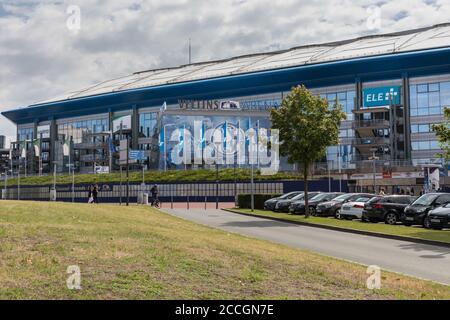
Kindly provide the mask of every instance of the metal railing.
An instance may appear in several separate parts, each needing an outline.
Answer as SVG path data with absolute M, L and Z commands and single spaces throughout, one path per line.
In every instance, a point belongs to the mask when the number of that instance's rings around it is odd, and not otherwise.
M 355 129 L 359 128 L 380 127 L 388 127 L 390 126 L 390 122 L 387 120 L 373 119 L 375 120 L 355 120 L 352 124 L 352 128 Z

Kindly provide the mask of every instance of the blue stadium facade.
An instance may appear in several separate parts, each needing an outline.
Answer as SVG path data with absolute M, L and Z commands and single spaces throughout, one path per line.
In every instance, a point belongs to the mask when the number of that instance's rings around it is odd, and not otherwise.
M 444 24 L 428 28 L 330 43 L 298 47 L 283 51 L 257 54 L 231 58 L 226 60 L 203 62 L 172 68 L 143 71 L 125 77 L 104 82 L 55 99 L 1 113 L 17 125 L 17 142 L 12 144 L 14 158 L 13 165 L 29 172 L 50 172 L 55 163 L 59 171 L 67 170 L 68 157 L 63 154 L 63 141 L 71 140 L 70 154 L 78 172 L 92 172 L 95 165 L 118 169 L 118 154 L 109 155 L 109 137 L 111 133 L 115 143 L 124 135 L 129 138 L 131 148 L 144 150 L 146 157 L 145 166 L 151 169 L 176 167 L 166 155 L 171 150 L 170 141 L 161 141 L 161 131 L 166 138 L 176 128 L 193 126 L 195 119 L 210 128 L 219 127 L 224 123 L 245 128 L 270 127 L 269 110 L 279 106 L 283 98 L 293 86 L 302 84 L 317 94 L 327 98 L 331 104 L 338 100 L 347 114 L 347 120 L 342 123 L 340 144 L 329 148 L 327 157 L 315 169 L 346 173 L 355 178 L 371 172 L 373 153 L 378 159 L 376 163 L 377 171 L 390 178 L 403 171 L 403 177 L 414 177 L 422 165 L 432 164 L 443 165 L 437 154 L 441 151 L 430 125 L 443 122 L 443 108 L 450 105 L 450 25 Z M 33 144 L 39 138 L 40 157 L 36 157 Z M 27 154 L 26 160 L 21 157 L 24 146 Z M 293 169 L 289 164 L 283 163 L 283 169 Z M 160 108 L 165 103 L 168 109 Z

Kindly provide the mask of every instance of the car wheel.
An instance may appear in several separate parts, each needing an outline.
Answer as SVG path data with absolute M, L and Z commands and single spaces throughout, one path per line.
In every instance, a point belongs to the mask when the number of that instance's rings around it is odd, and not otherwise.
M 423 227 L 427 229 L 430 229 L 431 227 L 430 222 L 428 218 L 429 217 L 425 217 L 423 223 Z
M 343 218 L 340 213 L 340 212 L 339 208 L 338 210 L 336 210 L 335 214 L 335 218 L 338 219 L 343 219 Z
M 311 216 L 315 216 L 317 215 L 316 212 L 315 207 L 311 206 L 309 208 L 309 213 Z
M 389 225 L 395 225 L 397 222 L 397 217 L 395 213 L 388 213 L 385 218 L 385 223 Z

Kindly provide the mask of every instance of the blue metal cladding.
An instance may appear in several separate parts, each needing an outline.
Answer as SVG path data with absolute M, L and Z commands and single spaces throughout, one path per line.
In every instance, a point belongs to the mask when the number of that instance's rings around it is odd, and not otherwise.
M 87 115 L 131 109 L 134 104 L 137 108 L 154 106 L 159 108 L 165 100 L 168 104 L 175 104 L 180 99 L 204 99 L 225 98 L 285 91 L 298 84 L 303 84 L 310 88 L 322 87 L 355 83 L 357 79 L 362 82 L 395 79 L 401 78 L 405 74 L 411 77 L 450 73 L 450 48 L 436 49 L 369 57 L 280 69 L 201 80 L 130 90 L 37 105 L 31 107 L 2 112 L 5 117 L 18 124 Z

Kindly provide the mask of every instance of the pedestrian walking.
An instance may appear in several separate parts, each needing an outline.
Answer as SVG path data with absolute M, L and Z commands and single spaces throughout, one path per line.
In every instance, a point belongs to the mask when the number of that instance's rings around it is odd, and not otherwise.
M 93 188 L 92 197 L 93 195 L 93 203 L 97 204 L 99 203 L 98 200 L 98 193 L 99 191 L 97 183 Z
M 90 204 L 94 202 L 93 193 L 93 187 L 91 184 L 88 189 L 88 203 Z

